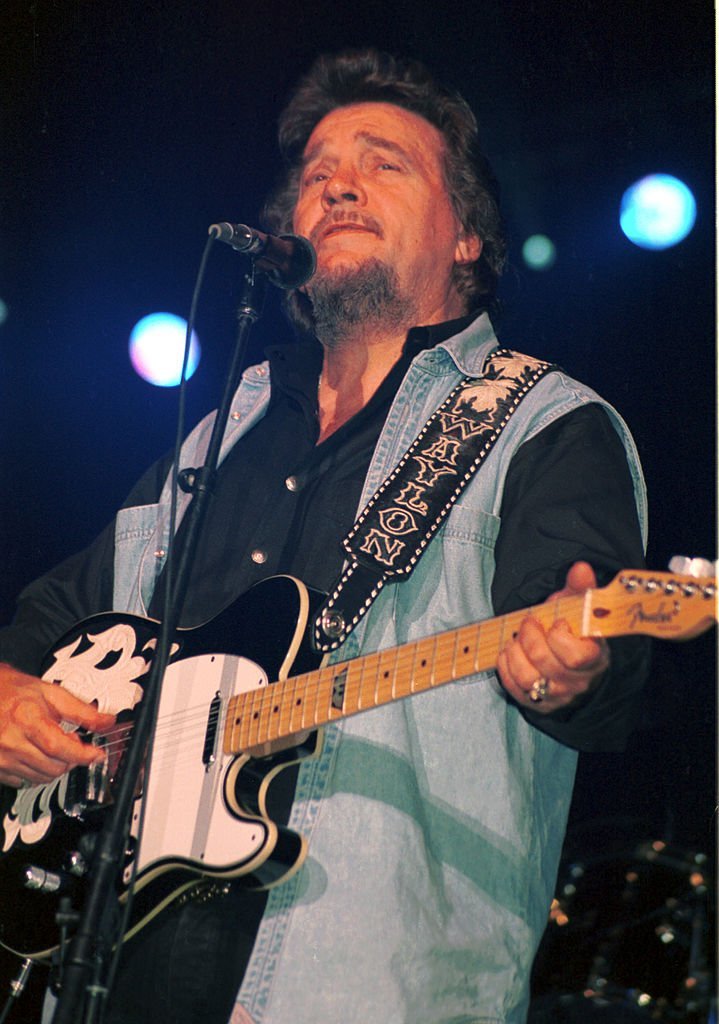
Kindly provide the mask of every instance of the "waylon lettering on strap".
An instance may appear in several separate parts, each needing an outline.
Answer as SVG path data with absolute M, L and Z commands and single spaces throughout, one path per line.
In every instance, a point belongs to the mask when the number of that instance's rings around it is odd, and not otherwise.
M 329 652 L 343 643 L 371 605 L 386 582 L 407 577 L 466 486 L 483 463 L 524 396 L 556 366 L 503 348 L 491 354 L 480 377 L 464 378 L 435 411 L 409 449 L 360 514 L 343 544 L 348 557 L 347 565 L 314 621 L 313 639 L 316 649 Z

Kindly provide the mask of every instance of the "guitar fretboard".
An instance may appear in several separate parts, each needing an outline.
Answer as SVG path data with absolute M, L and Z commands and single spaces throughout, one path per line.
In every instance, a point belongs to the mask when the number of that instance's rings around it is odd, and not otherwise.
M 408 697 L 495 667 L 499 653 L 530 612 L 546 627 L 563 618 L 575 632 L 581 632 L 585 595 L 555 599 L 530 610 L 526 609 L 344 662 L 328 665 L 231 698 L 228 704 L 225 744 L 225 753 L 239 753 L 402 698 Z

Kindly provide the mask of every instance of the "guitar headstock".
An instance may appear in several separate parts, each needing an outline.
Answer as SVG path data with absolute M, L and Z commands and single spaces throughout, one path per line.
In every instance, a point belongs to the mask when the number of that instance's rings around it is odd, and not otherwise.
M 624 570 L 619 573 L 609 585 L 601 589 L 588 592 L 590 598 L 585 613 L 586 634 L 601 636 L 640 634 L 671 640 L 689 639 L 702 633 L 717 621 L 716 576 L 697 577 L 689 574 L 635 570 Z

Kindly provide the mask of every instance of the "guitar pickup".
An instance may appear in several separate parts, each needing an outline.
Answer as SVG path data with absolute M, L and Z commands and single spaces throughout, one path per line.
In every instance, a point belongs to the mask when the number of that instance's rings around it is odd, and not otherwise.
M 218 726 L 222 702 L 219 690 L 210 703 L 206 730 L 203 748 L 202 760 L 207 772 L 216 760 L 215 754 Z

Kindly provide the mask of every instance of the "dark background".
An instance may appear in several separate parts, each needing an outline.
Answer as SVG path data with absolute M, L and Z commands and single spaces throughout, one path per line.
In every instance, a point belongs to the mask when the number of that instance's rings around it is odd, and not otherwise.
M 368 44 L 422 59 L 467 98 L 478 115 L 485 148 L 500 178 L 512 248 L 502 296 L 501 338 L 509 345 L 556 361 L 611 400 L 631 424 L 645 465 L 651 505 L 650 567 L 662 569 L 674 553 L 715 557 L 714 16 L 710 2 L 514 2 L 507 0 L 304 3 L 104 0 L 4 1 L 0 15 L 1 160 L 0 293 L 10 312 L 0 331 L 2 366 L 0 378 L 0 619 L 11 616 L 14 596 L 23 584 L 94 537 L 145 466 L 171 445 L 177 392 L 149 386 L 133 373 L 126 354 L 128 332 L 141 315 L 162 309 L 186 315 L 208 224 L 224 219 L 256 223 L 261 202 L 276 173 L 275 122 L 287 92 L 318 52 Z M 627 755 L 583 759 L 567 848 L 584 858 L 601 849 L 661 838 L 680 854 L 712 850 L 714 840 L 714 633 L 684 645 L 658 645 L 643 725 Z M 654 254 L 631 246 L 618 229 L 618 202 L 625 187 L 652 170 L 673 173 L 687 182 L 697 197 L 698 217 L 692 235 L 673 249 Z M 239 260 L 225 249 L 214 253 L 197 321 L 204 356 L 190 387 L 188 419 L 193 422 L 216 402 L 231 343 Z M 520 243 L 536 230 L 553 237 L 559 256 L 551 271 L 534 273 L 521 264 Z M 255 355 L 285 327 L 274 293 L 255 341 Z

